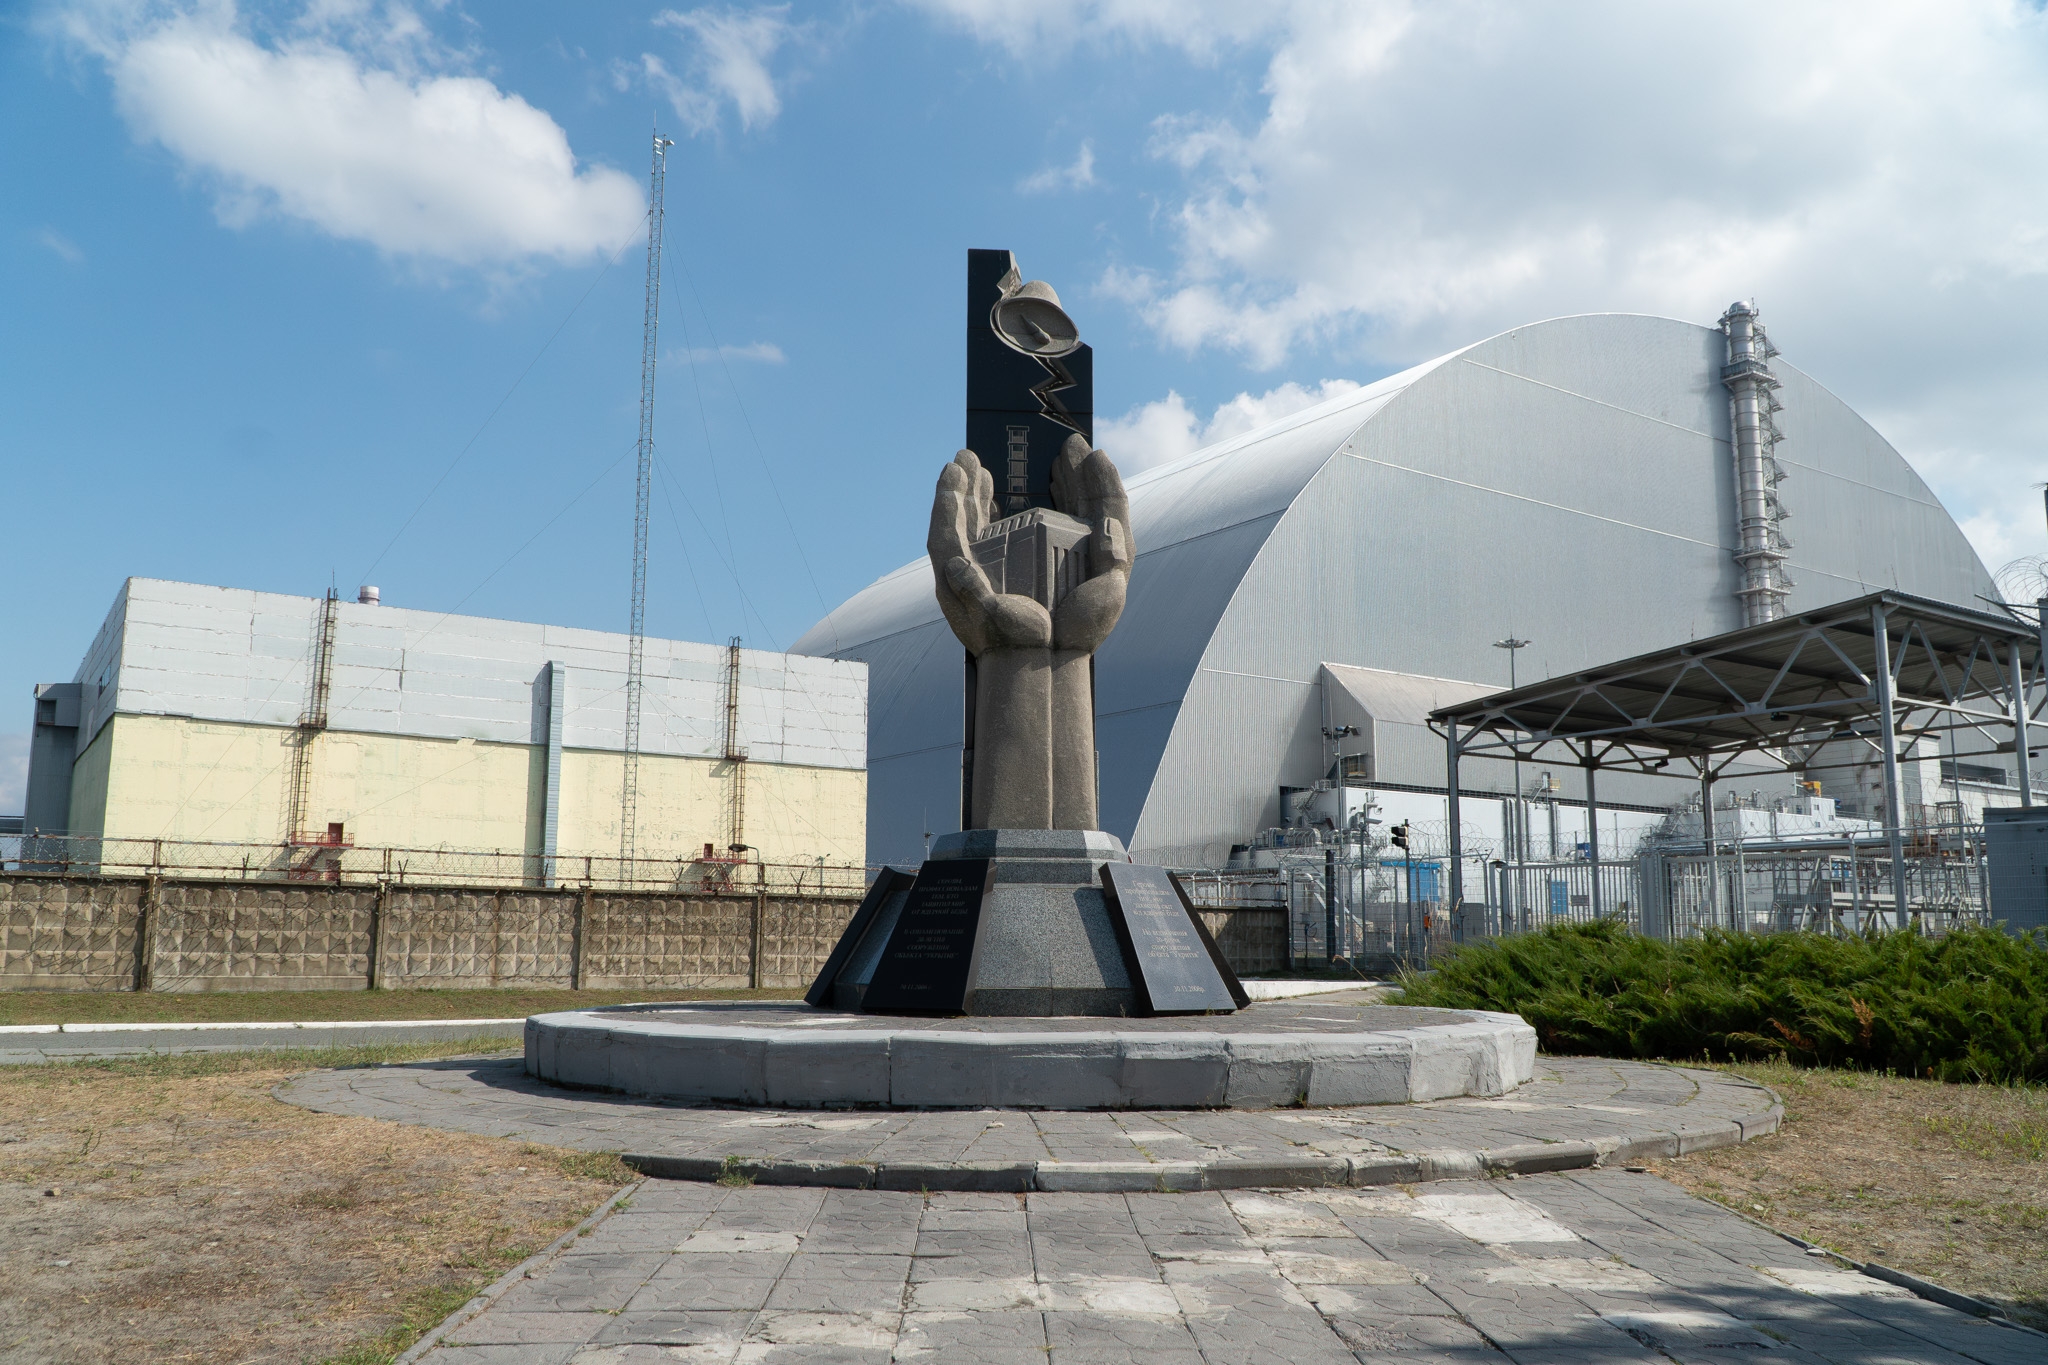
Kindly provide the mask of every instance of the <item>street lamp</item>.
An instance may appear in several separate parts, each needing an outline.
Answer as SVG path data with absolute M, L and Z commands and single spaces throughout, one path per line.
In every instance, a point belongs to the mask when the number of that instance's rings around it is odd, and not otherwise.
M 1509 811 L 1512 833 L 1512 839 L 1518 870 L 1526 861 L 1522 786 L 1520 778 L 1519 753 L 1517 749 L 1512 768 L 1514 791 L 1514 802 Z M 1516 662 L 1518 652 L 1529 645 L 1531 641 L 1510 636 L 1493 642 L 1493 647 L 1508 651 L 1510 665 L 1510 691 L 1516 688 Z M 1520 885 L 1521 879 L 1519 872 L 1515 878 L 1514 908 L 1519 919 L 1521 910 Z M 1504 903 L 1502 909 L 1506 911 L 1509 907 Z

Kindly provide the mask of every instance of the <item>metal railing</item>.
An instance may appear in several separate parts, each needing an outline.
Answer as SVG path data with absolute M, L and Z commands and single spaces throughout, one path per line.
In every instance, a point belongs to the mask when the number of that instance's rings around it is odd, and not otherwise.
M 1896 892 L 1888 842 L 1877 833 L 1761 841 L 1717 840 L 1711 853 L 1701 844 L 1645 843 L 1626 861 L 1603 862 L 1598 869 L 1600 895 L 1593 896 L 1594 867 L 1584 860 L 1498 865 L 1491 869 L 1487 894 L 1494 933 L 1519 933 L 1557 924 L 1613 918 L 1654 937 L 1686 937 L 1714 928 L 1738 932 L 1811 931 L 1842 934 L 1912 925 L 1937 934 L 1957 926 L 1989 924 L 1988 871 L 1980 825 L 1922 825 L 1910 830 L 1904 842 L 1906 878 L 1903 912 Z
M 1647 932 L 1680 937 L 1712 927 L 1753 932 L 1800 930 L 1836 933 L 1914 926 L 1937 934 L 1955 926 L 1990 924 L 1987 863 L 1981 827 L 1958 825 L 1915 828 L 1906 840 L 1904 896 L 1897 894 L 1888 841 L 1872 835 L 1803 841 L 1795 845 L 1720 844 L 1711 858 L 1701 848 L 1646 848 L 1639 861 L 1648 882 Z
M 1352 856 L 1348 861 L 1323 858 L 1321 850 L 1303 849 L 1316 855 L 1264 868 L 1181 868 L 1175 870 L 1197 908 L 1271 912 L 1286 919 L 1289 960 L 1299 967 L 1338 959 L 1368 973 L 1383 973 L 1405 966 L 1421 968 L 1451 943 L 1451 925 L 1438 899 L 1428 896 L 1408 898 L 1406 868 Z M 1415 864 L 1416 887 L 1432 890 L 1438 885 L 1436 864 Z M 1328 872 L 1333 861 L 1337 875 L 1335 905 L 1329 900 Z
M 142 876 L 369 885 L 377 883 L 544 889 L 589 887 L 602 890 L 727 892 L 859 896 L 865 892 L 870 870 L 861 864 L 759 862 L 722 859 L 543 855 L 521 851 L 356 846 L 316 841 L 269 844 L 28 834 L 0 836 L 0 871 L 73 876 Z

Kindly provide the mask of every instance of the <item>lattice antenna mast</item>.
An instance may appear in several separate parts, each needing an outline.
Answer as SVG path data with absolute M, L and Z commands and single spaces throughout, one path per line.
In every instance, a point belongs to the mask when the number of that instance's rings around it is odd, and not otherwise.
M 645 597 L 651 485 L 661 261 L 664 224 L 665 154 L 674 143 L 657 132 L 653 134 L 643 335 L 642 382 L 638 444 L 622 792 L 620 857 L 622 879 L 628 877 L 635 853 L 638 763 L 641 745 L 642 692 L 644 683 Z
M 742 857 L 747 850 L 745 842 L 745 792 L 747 751 L 739 745 L 739 703 L 742 654 L 740 636 L 730 638 L 725 675 L 725 716 L 723 754 L 728 766 L 728 853 Z

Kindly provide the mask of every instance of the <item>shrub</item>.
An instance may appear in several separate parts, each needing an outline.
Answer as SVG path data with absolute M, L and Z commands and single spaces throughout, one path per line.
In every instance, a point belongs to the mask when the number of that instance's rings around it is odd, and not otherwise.
M 1838 938 L 1802 933 L 1752 935 L 1717 932 L 1673 943 L 1642 937 L 1613 921 L 1569 926 L 1461 947 L 1429 975 L 1404 979 L 1401 1003 L 1517 1012 L 1534 1027 L 1546 1052 L 1674 1059 L 1749 1060 L 1780 1056 L 1796 1064 L 1861 1068 L 1958 1081 L 2048 1082 L 2048 942 L 2014 938 L 1994 929 L 1963 929 L 1937 939 L 1912 931 Z

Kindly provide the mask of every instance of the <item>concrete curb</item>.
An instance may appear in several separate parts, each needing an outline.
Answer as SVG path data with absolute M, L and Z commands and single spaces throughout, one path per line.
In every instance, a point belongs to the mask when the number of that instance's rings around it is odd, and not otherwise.
M 1070 1110 L 1343 1107 L 1500 1095 L 1534 1078 L 1535 1030 L 1514 1014 L 1452 1010 L 1459 1022 L 1340 1032 L 1289 1031 L 1283 1018 L 1258 1031 L 1116 1029 L 980 1032 L 944 1026 L 790 1027 L 665 1022 L 606 1011 L 573 1011 L 534 1015 L 525 1024 L 526 1073 L 554 1085 L 664 1100 L 782 1107 L 1015 1108 Z
M 1742 1220 L 1811 1254 L 1823 1257 L 1870 1277 L 1899 1286 L 1928 1301 L 1984 1319 L 1997 1326 L 2048 1339 L 2048 1334 L 2011 1318 L 1996 1304 L 1950 1289 L 1918 1276 L 1873 1262 L 1858 1262 L 1824 1245 L 1813 1243 L 1775 1227 L 1740 1210 L 1718 1205 Z
M 1620 1134 L 1570 1142 L 1534 1143 L 1483 1150 L 1443 1149 L 1372 1156 L 1152 1162 L 920 1163 L 819 1162 L 730 1155 L 722 1158 L 627 1152 L 621 1161 L 650 1178 L 705 1181 L 738 1175 L 756 1184 L 861 1189 L 1008 1192 L 1173 1192 L 1261 1188 L 1338 1188 L 1533 1174 L 1631 1164 L 1650 1154 L 1666 1155 L 1735 1144 L 1777 1129 L 1783 1109 L 1776 1105 L 1765 1115 L 1665 1132 Z
M 194 1022 L 155 1024 L 95 1023 L 0 1026 L 0 1066 L 105 1056 L 283 1049 L 300 1049 L 481 1039 L 516 1040 L 523 1036 L 525 1018 L 456 1020 Z
M 391 1365 L 412 1365 L 436 1347 L 447 1334 L 464 1325 L 487 1309 L 514 1286 L 543 1269 L 571 1245 L 612 1213 L 617 1206 L 645 1183 L 644 1179 L 624 1186 L 582 1221 L 544 1248 L 508 1271 L 418 1339 L 412 1346 L 393 1361 Z
M 1944 1287 L 1915 1275 L 1871 1262 L 1858 1266 L 1861 1273 L 1905 1288 L 1922 1298 L 1990 1321 L 2000 1326 L 2047 1338 L 2048 1334 L 2011 1319 L 1997 1305 Z
M 1349 982 L 1337 981 L 1306 981 L 1253 979 L 1240 981 L 1249 998 L 1255 1002 L 1288 999 L 1316 995 L 1370 989 L 1385 986 L 1391 983 L 1373 979 L 1363 979 Z

